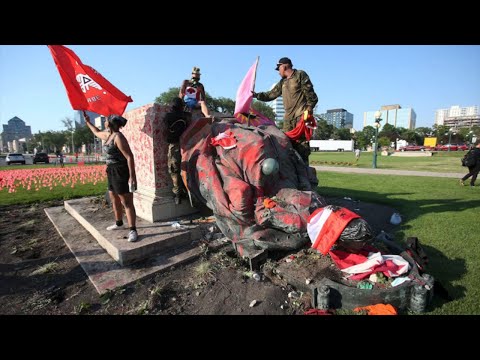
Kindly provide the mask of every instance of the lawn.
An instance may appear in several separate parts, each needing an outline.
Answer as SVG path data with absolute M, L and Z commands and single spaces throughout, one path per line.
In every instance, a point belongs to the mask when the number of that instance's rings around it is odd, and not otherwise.
M 61 199 L 65 200 L 75 198 L 96 195 L 101 195 L 105 193 L 107 189 L 105 165 L 81 166 L 65 166 L 64 168 L 48 166 L 9 166 L 7 170 L 0 170 L 0 205 L 20 204 L 31 203 Z
M 480 188 L 479 184 L 474 188 L 459 186 L 457 179 L 383 175 L 348 174 L 329 172 L 317 172 L 320 183 L 319 194 L 326 196 L 340 196 L 368 202 L 386 204 L 396 209 L 401 213 L 403 221 L 395 235 L 397 241 L 402 241 L 411 236 L 416 236 L 425 247 L 430 259 L 427 271 L 443 284 L 454 300 L 446 303 L 435 301 L 432 314 L 480 314 L 480 239 Z
M 379 151 L 377 158 L 377 168 L 382 169 L 387 169 L 406 170 L 457 173 L 466 172 L 466 168 L 462 167 L 460 159 L 464 156 L 465 152 L 461 151 L 453 152 L 437 152 L 432 156 L 415 157 L 407 156 L 403 157 L 399 156 L 381 156 Z M 330 166 L 337 162 L 341 162 L 355 164 L 355 156 L 353 152 L 312 152 L 309 158 L 311 165 L 325 165 Z M 362 168 L 371 168 L 372 164 L 373 152 L 362 152 L 359 160 L 356 166 Z

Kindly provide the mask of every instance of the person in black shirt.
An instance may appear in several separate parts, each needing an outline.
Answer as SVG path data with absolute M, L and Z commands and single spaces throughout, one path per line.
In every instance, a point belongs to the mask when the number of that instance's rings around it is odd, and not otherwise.
M 470 155 L 473 161 L 471 165 L 468 166 L 469 172 L 464 177 L 460 179 L 460 183 L 463 187 L 464 184 L 465 186 L 464 181 L 471 177 L 470 184 L 471 188 L 475 186 L 475 182 L 480 171 L 480 140 L 477 140 L 474 148 L 470 150 L 468 155 Z
M 172 192 L 174 193 L 174 200 L 177 205 L 181 203 L 181 196 L 186 193 L 186 190 L 180 175 L 181 166 L 180 137 L 191 122 L 191 113 L 183 111 L 184 104 L 182 99 L 175 97 L 171 104 L 171 111 L 165 115 L 165 121 L 167 124 L 167 131 L 168 152 L 167 156 L 168 160 L 168 171 L 171 177 L 173 184 Z
M 136 212 L 133 200 L 133 192 L 136 188 L 137 182 L 135 168 L 134 157 L 126 138 L 119 130 L 126 125 L 127 119 L 120 116 L 115 116 L 105 120 L 106 131 L 102 131 L 92 124 L 88 115 L 84 112 L 85 119 L 87 127 L 92 131 L 94 135 L 105 141 L 104 150 L 106 154 L 108 185 L 109 194 L 114 212 L 116 223 L 108 227 L 107 230 L 116 230 L 123 229 L 123 212 L 122 205 L 124 207 L 130 230 L 129 232 L 128 241 L 133 242 L 137 241 L 138 237 L 136 226 Z

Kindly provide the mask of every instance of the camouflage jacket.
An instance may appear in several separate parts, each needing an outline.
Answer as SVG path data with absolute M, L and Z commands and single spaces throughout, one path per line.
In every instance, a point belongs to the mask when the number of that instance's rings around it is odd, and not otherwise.
M 309 105 L 313 109 L 318 101 L 318 97 L 314 91 L 313 86 L 307 73 L 301 70 L 295 70 L 290 78 L 282 79 L 275 85 L 273 89 L 267 92 L 262 92 L 257 94 L 257 99 L 263 101 L 270 101 L 282 96 L 285 110 L 285 119 L 297 119 L 306 109 Z

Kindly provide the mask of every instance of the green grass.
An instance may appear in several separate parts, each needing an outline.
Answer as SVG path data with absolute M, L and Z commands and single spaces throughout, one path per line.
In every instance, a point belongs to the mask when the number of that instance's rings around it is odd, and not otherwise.
M 473 188 L 460 186 L 457 179 L 384 175 L 347 174 L 328 172 L 320 172 L 318 176 L 320 183 L 319 193 L 324 196 L 341 197 L 347 196 L 357 200 L 388 205 L 396 209 L 401 213 L 403 221 L 395 234 L 396 240 L 402 241 L 411 236 L 418 237 L 431 259 L 427 271 L 443 284 L 454 300 L 449 302 L 435 300 L 431 314 L 480 314 L 480 239 L 480 185 Z
M 60 164 L 56 165 L 54 163 L 46 164 L 42 163 L 40 164 L 30 165 L 26 165 L 16 164 L 0 166 L 0 170 L 9 170 L 28 169 L 49 168 L 53 168 L 57 167 L 60 168 Z M 106 163 L 104 162 L 90 162 L 86 164 L 87 166 L 92 165 L 103 165 Z M 76 163 L 64 163 L 64 167 L 76 167 L 79 165 Z
M 98 182 L 95 186 L 91 183 L 75 185 L 75 188 L 58 186 L 51 190 L 47 188 L 42 188 L 38 191 L 22 189 L 20 186 L 13 195 L 4 189 L 0 193 L 0 205 L 23 204 L 51 201 L 52 200 L 65 200 L 89 196 L 103 195 L 107 190 L 107 181 L 104 182 Z
M 412 157 L 390 156 L 381 156 L 379 151 L 377 158 L 377 168 L 382 169 L 411 170 L 415 171 L 448 172 L 457 173 L 466 172 L 464 167 L 461 166 L 461 159 L 466 152 L 461 151 L 456 152 L 438 152 L 430 157 Z M 309 158 L 310 165 L 324 165 L 329 166 L 334 164 L 315 163 L 318 162 L 344 162 L 355 163 L 355 155 L 351 152 L 312 152 Z M 372 168 L 373 152 L 362 152 L 356 167 L 363 168 Z

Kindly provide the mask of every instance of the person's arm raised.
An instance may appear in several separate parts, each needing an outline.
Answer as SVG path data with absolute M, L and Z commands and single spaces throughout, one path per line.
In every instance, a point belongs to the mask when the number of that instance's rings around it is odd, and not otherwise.
M 83 111 L 84 116 L 87 127 L 91 130 L 94 135 L 101 139 L 105 141 L 108 139 L 109 135 L 110 134 L 106 131 L 102 131 L 90 122 L 90 117 L 85 113 L 87 112 Z

